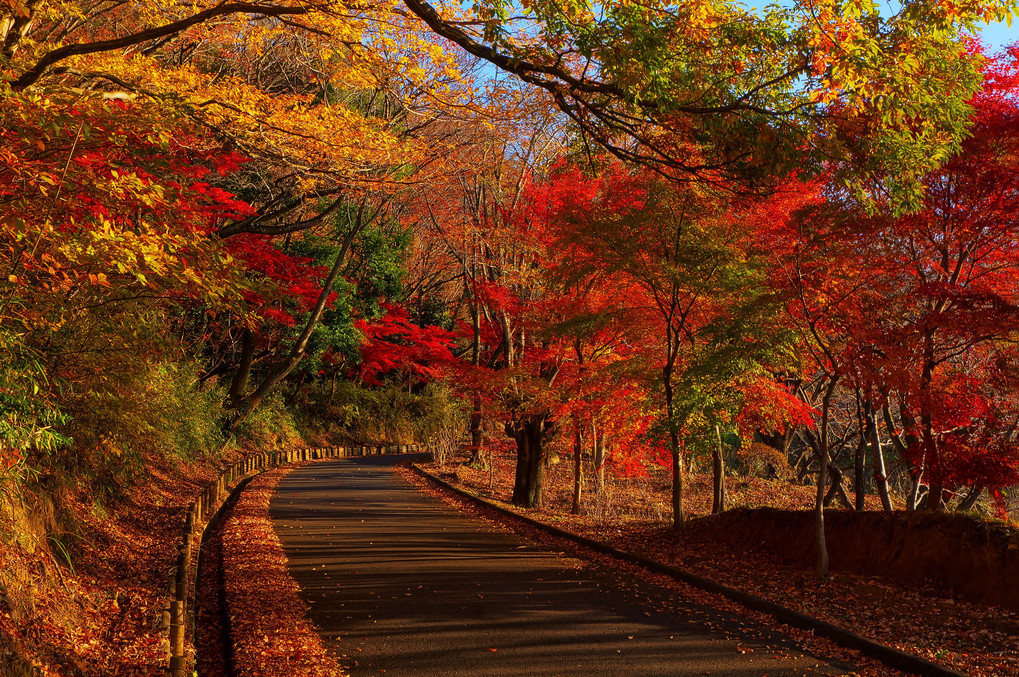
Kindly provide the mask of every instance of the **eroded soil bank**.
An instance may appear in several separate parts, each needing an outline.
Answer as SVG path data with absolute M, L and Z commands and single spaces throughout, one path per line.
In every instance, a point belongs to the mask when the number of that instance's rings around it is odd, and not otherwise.
M 830 510 L 824 515 L 831 569 L 836 571 L 884 577 L 903 582 L 927 581 L 948 593 L 973 602 L 1019 610 L 1019 533 L 1003 525 L 985 522 L 965 515 L 899 511 L 858 513 L 844 510 Z M 815 561 L 814 516 L 811 512 L 762 508 L 758 509 L 740 509 L 694 521 L 691 528 L 715 539 L 732 544 L 752 547 L 808 567 Z

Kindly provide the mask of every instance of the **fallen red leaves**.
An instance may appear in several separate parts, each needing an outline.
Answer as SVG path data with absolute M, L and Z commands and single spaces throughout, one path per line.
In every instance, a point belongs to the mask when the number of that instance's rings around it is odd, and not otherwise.
M 314 627 L 305 616 L 306 607 L 299 597 L 299 588 L 287 572 L 287 559 L 270 521 L 269 504 L 274 488 L 289 469 L 276 469 L 260 475 L 250 482 L 227 517 L 223 527 L 222 544 L 225 595 L 234 657 L 234 674 L 249 677 L 336 677 L 344 674 L 334 659 L 329 656 Z

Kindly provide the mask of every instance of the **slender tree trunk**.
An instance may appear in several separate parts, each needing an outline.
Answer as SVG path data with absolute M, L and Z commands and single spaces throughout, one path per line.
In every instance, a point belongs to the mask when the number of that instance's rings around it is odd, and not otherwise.
M 523 505 L 527 500 L 529 481 L 531 447 L 526 438 L 526 434 L 523 429 L 525 423 L 521 422 L 512 428 L 508 427 L 511 431 L 516 445 L 516 458 L 513 494 L 511 500 L 514 505 Z
M 672 494 L 671 498 L 674 522 L 672 527 L 676 530 L 682 530 L 685 525 L 685 516 L 683 502 L 683 462 L 679 437 L 678 423 L 675 419 L 674 404 L 674 396 L 672 380 L 672 364 L 667 364 L 663 369 L 667 416 L 671 449 L 672 473 Z
M 672 505 L 674 520 L 673 527 L 677 530 L 682 530 L 685 526 L 685 517 L 683 501 L 683 467 L 680 447 L 677 430 L 670 430 L 670 440 L 672 447 L 672 474 L 673 478 L 672 487 Z
M 828 464 L 823 451 L 819 455 L 819 466 L 815 508 L 815 537 L 818 549 L 815 572 L 818 577 L 823 579 L 827 577 L 829 562 L 826 542 L 824 520 L 824 502 L 825 486 L 827 482 L 827 476 Z
M 925 459 L 931 479 L 924 508 L 928 511 L 939 512 L 943 510 L 945 490 L 942 471 L 937 442 L 934 435 L 933 415 L 928 404 L 924 404 L 921 413 L 921 433 Z M 921 387 L 924 395 L 929 395 L 933 378 L 933 372 L 935 367 L 934 344 L 934 337 L 932 333 L 925 338 L 924 349 L 924 368 L 921 378 Z
M 713 451 L 713 495 L 712 514 L 719 514 L 725 510 L 726 495 L 725 490 L 723 445 L 720 426 L 715 424 L 716 440 L 716 444 Z
M 471 447 L 469 464 L 476 467 L 481 464 L 481 450 L 483 442 L 483 433 L 482 429 L 483 415 L 482 402 L 480 394 L 475 394 L 472 401 L 472 408 L 470 420 Z M 480 366 L 480 310 L 476 301 L 472 298 L 470 302 L 470 307 L 472 319 L 472 328 L 473 334 L 471 352 L 471 358 L 473 366 Z
M 859 439 L 854 460 L 854 492 L 855 496 L 854 509 L 858 512 L 863 512 L 866 508 L 867 481 L 866 476 L 866 455 L 868 444 L 868 437 L 866 433 L 867 424 L 865 419 L 862 394 L 859 388 L 856 388 L 856 408 Z
M 854 507 L 857 512 L 865 511 L 866 507 L 866 485 L 865 462 L 867 447 L 866 437 L 864 433 L 864 426 L 860 427 L 860 439 L 856 449 L 854 471 L 855 475 L 854 484 L 855 503 Z
M 574 478 L 573 497 L 571 513 L 575 515 L 579 515 L 581 511 L 583 464 L 583 440 L 579 421 L 575 421 L 574 448 Z
M 914 416 L 902 401 L 899 401 L 899 414 L 902 424 L 905 443 L 900 451 L 901 454 L 909 449 L 922 448 L 923 438 L 922 429 L 918 438 L 917 431 L 919 427 Z M 926 452 L 921 455 L 920 461 L 915 465 L 911 465 L 911 478 L 913 483 L 907 501 L 907 510 L 912 511 L 921 507 L 921 492 L 923 485 L 923 476 L 926 470 L 927 462 Z
M 583 472 L 583 435 L 579 415 L 574 414 L 573 418 L 574 434 L 574 478 L 573 497 L 571 509 L 571 514 L 580 515 L 581 507 Z M 575 340 L 573 345 L 577 360 L 579 382 L 583 382 L 586 370 L 585 357 L 580 340 Z
M 829 558 L 827 547 L 824 520 L 824 499 L 828 480 L 829 458 L 828 446 L 829 442 L 829 428 L 830 404 L 838 379 L 833 375 L 822 400 L 822 412 L 817 452 L 819 464 L 815 508 L 815 534 L 817 549 L 816 574 L 820 579 L 824 579 L 828 576 Z
M 882 505 L 883 510 L 891 512 L 892 508 L 887 482 L 887 475 L 882 447 L 880 441 L 875 413 L 868 403 L 866 412 L 867 424 L 873 459 L 873 468 L 875 483 Z
M 603 434 L 599 433 L 596 423 L 592 422 L 592 458 L 595 477 L 595 493 L 600 494 L 604 489 L 605 467 L 605 451 Z
M 895 431 L 895 426 L 889 406 L 886 403 L 882 410 L 882 415 L 890 439 L 898 454 L 902 457 L 906 452 L 906 445 L 900 437 Z
M 912 479 L 912 485 L 907 502 L 907 511 L 915 511 L 920 505 L 922 484 L 923 466 L 921 465 L 916 471 Z

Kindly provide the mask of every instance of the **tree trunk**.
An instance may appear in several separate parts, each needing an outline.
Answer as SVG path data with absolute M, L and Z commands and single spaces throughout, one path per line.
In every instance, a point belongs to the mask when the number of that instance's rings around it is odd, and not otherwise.
M 671 498 L 673 514 L 673 529 L 682 530 L 685 525 L 685 516 L 683 502 L 683 462 L 679 437 L 678 426 L 674 413 L 674 398 L 671 365 L 667 365 L 663 370 L 666 404 L 671 451 L 672 469 L 672 494 Z
M 844 475 L 838 467 L 829 462 L 828 466 L 828 470 L 830 478 L 830 486 L 827 491 L 825 496 L 824 503 L 825 507 L 830 507 L 835 499 L 839 499 L 847 508 L 852 509 L 853 505 L 843 485 Z
M 605 456 L 604 437 L 598 433 L 596 424 L 592 423 L 592 456 L 595 475 L 595 491 L 599 494 L 604 490 L 605 468 Z
M 858 387 L 855 393 L 857 421 L 857 426 L 859 438 L 854 459 L 854 488 L 855 499 L 853 507 L 858 512 L 863 512 L 866 508 L 867 481 L 866 474 L 866 455 L 868 444 L 866 430 L 867 425 L 864 410 L 862 391 Z
M 920 495 L 922 487 L 922 475 L 923 467 L 921 466 L 916 472 L 912 478 L 913 483 L 907 501 L 907 511 L 915 511 L 919 506 L 921 499 Z
M 964 512 L 972 509 L 978 499 L 983 492 L 984 486 L 978 485 L 973 487 L 963 500 L 959 504 L 956 509 L 957 511 Z
M 937 448 L 937 442 L 934 435 L 933 415 L 930 409 L 930 405 L 925 403 L 921 411 L 921 434 L 925 459 L 931 479 L 924 508 L 925 510 L 939 512 L 943 510 L 945 490 L 943 479 L 943 471 Z M 935 368 L 934 343 L 933 331 L 925 337 L 924 348 L 924 368 L 921 377 L 921 387 L 924 395 L 929 395 L 933 378 L 933 372 Z
M 826 487 L 828 480 L 829 457 L 828 450 L 829 441 L 828 432 L 828 426 L 830 411 L 830 402 L 836 386 L 838 379 L 833 375 L 822 400 L 822 412 L 817 451 L 819 465 L 815 504 L 815 533 L 817 550 L 816 575 L 822 579 L 827 578 L 829 563 L 824 521 L 824 502 Z
M 574 480 L 573 497 L 571 513 L 575 515 L 579 515 L 581 511 L 582 483 L 583 465 L 583 439 L 581 433 L 579 421 L 575 421 L 574 449 Z
M 866 485 L 865 462 L 867 447 L 867 442 L 863 427 L 860 428 L 860 439 L 856 450 L 854 470 L 855 475 L 854 484 L 855 503 L 854 507 L 857 512 L 865 511 L 866 507 Z
M 526 508 L 534 508 L 540 504 L 544 471 L 543 454 L 543 446 L 546 420 L 544 416 L 535 415 L 528 418 L 514 426 L 513 432 L 517 448 L 517 456 L 514 489 L 512 500 L 513 505 Z
M 789 428 L 779 433 L 768 433 L 760 432 L 758 433 L 763 443 L 780 451 L 788 458 L 790 445 L 796 434 L 796 428 L 791 426 Z
M 482 425 L 483 419 L 482 404 L 480 396 L 475 395 L 473 399 L 472 409 L 470 419 L 470 428 L 471 440 L 470 457 L 468 464 L 475 467 L 481 467 L 482 455 L 483 434 Z
M 724 467 L 723 444 L 720 430 L 720 426 L 715 424 L 716 440 L 716 444 L 713 451 L 713 495 L 712 514 L 719 514 L 725 510 L 726 497 L 725 492 Z
M 944 508 L 946 492 L 943 484 L 929 484 L 928 491 L 923 506 L 926 511 L 942 512 Z
M 875 483 L 882 505 L 883 510 L 888 511 L 893 510 L 887 484 L 887 475 L 882 447 L 880 441 L 875 413 L 868 404 L 867 423 L 873 459 L 873 468 Z
M 819 455 L 819 465 L 818 480 L 816 490 L 815 515 L 815 536 L 818 550 L 815 570 L 818 577 L 824 579 L 827 575 L 829 563 L 825 534 L 824 517 L 824 498 L 827 479 L 827 473 L 828 467 L 826 454 L 822 451 Z
M 898 408 L 903 430 L 903 435 L 905 442 L 899 454 L 911 449 L 922 448 L 922 429 L 918 438 L 917 431 L 919 427 L 915 418 L 901 399 Z M 919 508 L 922 500 L 921 495 L 923 476 L 926 470 L 926 453 L 922 453 L 919 461 L 914 465 L 910 463 L 911 476 L 913 483 L 907 501 L 907 510 L 912 511 Z
M 672 447 L 672 494 L 671 498 L 674 520 L 673 527 L 677 530 L 682 530 L 685 526 L 685 516 L 683 504 L 683 470 L 682 459 L 677 432 L 673 429 L 670 433 L 670 440 Z
M 251 329 L 245 328 L 241 336 L 242 348 L 240 362 L 232 380 L 228 395 L 229 406 L 237 406 L 243 398 L 244 392 L 246 390 L 254 355 L 254 335 Z
M 481 449 L 483 441 L 482 423 L 483 419 L 482 401 L 479 394 L 475 394 L 472 401 L 472 410 L 470 420 L 471 446 L 469 465 L 477 467 L 481 465 Z M 472 333 L 471 362 L 476 367 L 480 365 L 480 309 L 472 297 L 469 303 L 472 320 Z

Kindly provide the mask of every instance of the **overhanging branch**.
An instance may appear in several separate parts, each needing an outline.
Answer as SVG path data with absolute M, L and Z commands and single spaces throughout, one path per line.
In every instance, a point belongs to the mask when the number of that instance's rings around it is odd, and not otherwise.
M 226 15 L 243 13 L 264 16 L 280 16 L 308 14 L 311 8 L 300 6 L 274 6 L 257 3 L 234 2 L 216 5 L 187 18 L 118 38 L 107 40 L 66 45 L 49 51 L 45 54 L 30 68 L 10 83 L 15 92 L 22 90 L 38 81 L 49 67 L 62 60 L 72 56 L 117 50 L 175 34 L 214 18 Z

